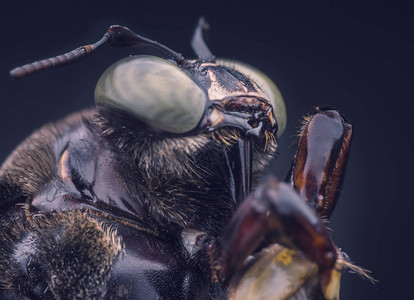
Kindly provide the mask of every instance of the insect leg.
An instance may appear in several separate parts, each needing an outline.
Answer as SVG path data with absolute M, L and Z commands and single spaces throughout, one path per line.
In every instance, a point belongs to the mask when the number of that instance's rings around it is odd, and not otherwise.
M 308 202 L 323 217 L 329 216 L 333 209 L 339 194 L 344 173 L 352 135 L 352 127 L 337 111 L 333 110 L 316 108 L 316 113 L 306 118 L 303 126 L 299 134 L 299 142 L 297 152 L 293 161 L 291 170 L 288 179 L 293 187 L 299 192 L 300 196 Z
M 225 281 L 243 267 L 246 258 L 253 253 L 264 239 L 270 243 L 278 243 L 288 247 L 301 250 L 309 260 L 316 262 L 321 270 L 329 270 L 333 268 L 337 257 L 337 253 L 326 228 L 321 219 L 301 198 L 296 191 L 292 190 L 287 183 L 279 182 L 275 177 L 268 177 L 240 206 L 233 216 L 217 246 L 219 250 L 218 259 L 220 268 L 219 272 Z

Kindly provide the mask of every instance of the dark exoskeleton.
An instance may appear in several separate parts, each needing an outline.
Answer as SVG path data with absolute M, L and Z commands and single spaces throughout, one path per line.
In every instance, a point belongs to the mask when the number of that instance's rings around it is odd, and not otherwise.
M 272 174 L 255 181 L 253 175 L 261 172 L 277 151 L 277 137 L 286 125 L 285 105 L 277 87 L 260 71 L 239 62 L 215 59 L 201 37 L 205 22 L 201 19 L 191 43 L 199 59 L 189 61 L 165 46 L 142 37 L 121 26 L 112 26 L 100 41 L 62 55 L 11 70 L 12 77 L 17 78 L 82 59 L 106 44 L 131 47 L 147 45 L 161 49 L 169 56 L 169 60 L 151 56 L 132 56 L 115 63 L 102 75 L 95 92 L 96 109 L 85 110 L 43 127 L 32 134 L 5 161 L 0 172 L 0 299 L 338 299 L 340 273 L 347 267 L 359 270 L 347 261 L 333 243 L 324 221 L 330 214 L 337 198 L 345 168 L 352 130 L 346 119 L 334 109 L 318 108 L 304 120 L 299 136 L 297 150 L 287 182 L 279 182 Z

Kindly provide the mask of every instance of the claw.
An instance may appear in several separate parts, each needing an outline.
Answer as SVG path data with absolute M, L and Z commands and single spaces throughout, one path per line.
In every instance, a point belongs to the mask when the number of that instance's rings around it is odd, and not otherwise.
M 326 228 L 322 221 L 312 209 L 301 199 L 299 195 L 286 184 L 278 181 L 273 177 L 269 177 L 258 187 L 254 193 L 243 202 L 232 218 L 220 242 L 221 252 L 220 256 L 221 274 L 225 279 L 241 268 L 246 258 L 255 251 L 265 237 L 272 243 L 278 243 L 290 248 L 299 249 L 309 260 L 314 262 L 318 265 L 320 270 L 329 270 L 333 268 L 337 257 L 337 253 Z
M 345 169 L 352 133 L 352 128 L 336 110 L 323 110 L 318 108 L 317 113 L 308 119 L 300 134 L 299 146 L 293 163 L 289 179 L 293 187 L 297 189 L 301 197 L 307 201 L 322 216 L 328 216 L 332 211 L 338 197 Z

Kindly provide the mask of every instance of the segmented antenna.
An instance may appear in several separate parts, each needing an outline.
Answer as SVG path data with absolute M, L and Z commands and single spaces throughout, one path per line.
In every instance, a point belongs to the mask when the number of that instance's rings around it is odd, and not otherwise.
M 93 53 L 102 45 L 106 44 L 110 38 L 107 32 L 99 41 L 94 44 L 87 45 L 79 47 L 76 49 L 61 55 L 45 59 L 24 65 L 20 67 L 15 68 L 10 71 L 10 76 L 14 79 L 20 79 L 34 74 L 40 72 L 50 69 L 62 66 L 76 62 L 84 59 L 89 56 Z
M 151 46 L 162 50 L 179 64 L 181 64 L 185 59 L 181 54 L 174 51 L 164 45 L 141 36 L 126 27 L 116 25 L 112 25 L 107 31 L 101 39 L 95 43 L 79 47 L 76 49 L 61 55 L 38 61 L 18 67 L 10 71 L 10 76 L 14 79 L 19 79 L 50 69 L 74 63 L 82 60 L 88 57 L 97 51 L 99 47 L 108 44 L 112 46 L 123 47 L 128 47 Z

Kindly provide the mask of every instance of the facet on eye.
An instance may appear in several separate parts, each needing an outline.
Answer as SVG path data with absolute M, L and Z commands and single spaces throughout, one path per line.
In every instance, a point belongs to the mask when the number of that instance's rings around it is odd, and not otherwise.
M 280 136 L 282 135 L 286 127 L 287 119 L 286 106 L 282 95 L 280 91 L 274 82 L 267 76 L 262 72 L 255 68 L 245 63 L 235 60 L 225 59 L 219 58 L 221 59 L 216 59 L 216 63 L 223 66 L 234 69 L 239 72 L 252 79 L 262 90 L 268 98 L 272 105 L 276 118 L 278 125 L 278 131 L 277 135 Z
M 206 92 L 186 73 L 173 63 L 157 57 L 143 55 L 141 56 L 133 56 L 120 60 L 107 69 L 98 81 L 95 92 L 95 103 L 100 106 L 116 109 L 157 130 L 178 134 L 186 133 L 194 129 L 199 123 L 203 116 L 207 100 Z

